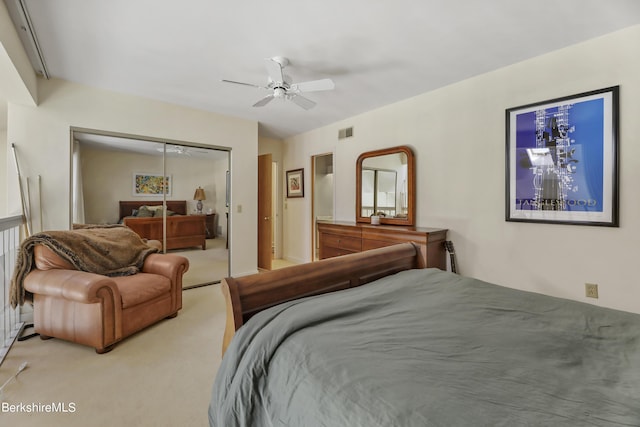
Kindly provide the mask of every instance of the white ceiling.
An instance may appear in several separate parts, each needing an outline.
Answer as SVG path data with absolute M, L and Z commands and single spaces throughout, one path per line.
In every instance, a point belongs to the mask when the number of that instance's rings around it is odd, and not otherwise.
M 155 0 L 25 0 L 50 74 L 65 80 L 257 121 L 262 136 L 281 138 L 313 129 L 480 74 L 629 26 L 640 23 L 640 0 L 377 0 L 325 0 L 321 1 L 253 0 L 224 1 L 216 0 L 159 1 Z M 331 78 L 336 86 L 334 91 L 306 94 L 319 105 L 307 112 L 291 102 L 275 101 L 260 109 L 251 106 L 268 93 L 262 89 L 221 83 L 221 78 L 266 86 L 264 59 L 278 55 L 288 57 L 291 63 L 287 70 L 294 82 Z
M 103 135 L 76 131 L 73 136 L 76 141 L 82 142 L 84 147 L 94 148 L 93 149 L 133 153 L 160 157 L 165 154 L 169 158 L 179 158 L 190 157 L 208 160 L 223 160 L 228 158 L 228 151 L 186 145 L 177 141 L 167 142 L 166 145 L 159 141 L 142 140 L 120 136 Z

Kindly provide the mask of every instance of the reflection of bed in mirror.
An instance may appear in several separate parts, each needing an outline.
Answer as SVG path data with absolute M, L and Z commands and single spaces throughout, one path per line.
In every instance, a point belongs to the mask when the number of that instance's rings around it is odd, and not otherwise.
M 206 215 L 187 215 L 186 200 L 166 201 L 167 211 L 172 215 L 167 215 L 166 220 L 167 227 L 166 234 L 166 250 L 200 246 L 204 251 L 206 247 Z M 119 201 L 119 217 L 121 222 L 145 239 L 163 241 L 163 222 L 162 209 L 157 210 L 151 209 L 155 216 L 136 216 L 143 206 L 156 207 L 162 207 L 162 201 Z

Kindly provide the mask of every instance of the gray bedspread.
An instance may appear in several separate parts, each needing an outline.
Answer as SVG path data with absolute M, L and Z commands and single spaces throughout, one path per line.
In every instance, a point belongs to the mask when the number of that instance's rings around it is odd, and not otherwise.
M 252 426 L 331 427 L 462 426 L 640 426 L 640 316 L 586 304 L 497 286 L 433 269 L 406 271 L 358 288 L 286 303 L 260 313 L 238 331 L 225 355 L 215 381 L 209 413 L 211 427 Z

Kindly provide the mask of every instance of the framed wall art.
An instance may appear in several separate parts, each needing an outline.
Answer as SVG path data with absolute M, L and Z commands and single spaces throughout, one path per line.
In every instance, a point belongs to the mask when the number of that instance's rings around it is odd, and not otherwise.
M 172 184 L 170 175 L 163 178 L 162 174 L 133 173 L 133 196 L 156 196 L 166 194 L 167 196 L 171 196 Z
M 618 227 L 618 104 L 619 86 L 607 88 L 508 109 L 506 111 L 506 221 L 516 221 L 605 226 Z
M 294 170 L 290 170 L 286 172 L 287 192 L 287 198 L 304 197 L 304 169 L 296 169 Z

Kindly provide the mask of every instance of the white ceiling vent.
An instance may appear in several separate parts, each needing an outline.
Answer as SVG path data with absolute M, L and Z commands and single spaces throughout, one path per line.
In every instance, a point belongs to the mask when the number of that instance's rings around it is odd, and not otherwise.
M 37 74 L 49 79 L 49 75 L 45 64 L 43 55 L 30 19 L 24 0 L 4 0 L 6 7 L 13 22 L 19 37 L 34 69 Z
M 347 127 L 349 128 L 340 129 L 339 131 L 338 138 L 341 139 L 349 138 L 353 136 L 353 127 Z

